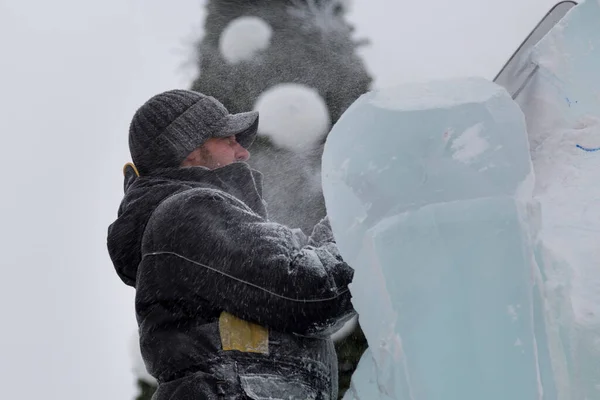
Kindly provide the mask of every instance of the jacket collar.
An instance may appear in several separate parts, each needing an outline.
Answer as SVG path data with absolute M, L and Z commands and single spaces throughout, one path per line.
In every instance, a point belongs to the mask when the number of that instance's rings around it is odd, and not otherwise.
M 266 218 L 267 214 L 265 205 L 262 197 L 263 193 L 263 175 L 258 171 L 251 169 L 247 163 L 237 162 L 226 166 L 212 170 L 204 167 L 193 167 L 161 169 L 149 174 L 141 176 L 140 180 L 146 178 L 151 179 L 164 179 L 184 183 L 189 182 L 192 186 L 211 187 L 227 192 L 242 201 L 260 215 Z

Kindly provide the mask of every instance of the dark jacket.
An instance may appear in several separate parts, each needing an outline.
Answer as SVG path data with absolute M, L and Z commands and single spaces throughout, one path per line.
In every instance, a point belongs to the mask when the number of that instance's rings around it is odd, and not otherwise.
M 241 162 L 214 170 L 196 167 L 164 170 L 142 177 L 126 176 L 125 195 L 116 220 L 108 229 L 108 249 L 117 272 L 124 282 L 136 288 L 136 307 L 142 354 L 149 372 L 159 381 L 156 400 L 213 399 L 335 399 L 337 395 L 337 362 L 330 334 L 353 315 L 348 287 L 354 271 L 341 259 L 326 219 L 318 225 L 310 238 L 277 223 L 269 222 L 262 196 L 262 176 Z

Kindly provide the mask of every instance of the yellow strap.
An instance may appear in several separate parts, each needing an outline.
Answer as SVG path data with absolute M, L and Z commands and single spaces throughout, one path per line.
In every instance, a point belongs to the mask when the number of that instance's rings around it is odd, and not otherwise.
M 133 163 L 129 162 L 130 163 L 126 163 L 123 168 L 123 173 L 125 176 L 127 168 L 130 167 L 133 169 L 137 177 L 141 176 L 140 175 L 139 172 L 136 167 Z
M 268 329 L 259 325 L 238 318 L 233 315 L 226 312 L 222 312 L 219 319 L 219 327 L 223 351 L 238 350 L 236 351 L 268 354 L 268 342 L 269 334 Z

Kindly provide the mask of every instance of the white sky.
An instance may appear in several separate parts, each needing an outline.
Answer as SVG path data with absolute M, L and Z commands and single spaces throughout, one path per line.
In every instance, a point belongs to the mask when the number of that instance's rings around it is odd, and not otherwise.
M 135 326 L 132 291 L 118 280 L 106 251 L 106 229 L 115 216 L 122 193 L 121 165 L 128 160 L 127 127 L 135 109 L 151 96 L 163 90 L 188 86 L 196 71 L 188 66 L 192 43 L 202 33 L 203 13 L 201 0 L 113 0 L 95 1 L 69 0 L 0 0 L 0 112 L 2 191 L 0 198 L 0 317 L 0 386 L 3 398 L 80 400 L 133 399 L 135 390 L 128 345 Z M 355 0 L 350 19 L 356 25 L 358 37 L 368 37 L 373 45 L 362 52 L 379 87 L 407 81 L 470 75 L 492 78 L 525 36 L 552 5 L 554 0 L 431 0 L 427 1 L 375 0 Z

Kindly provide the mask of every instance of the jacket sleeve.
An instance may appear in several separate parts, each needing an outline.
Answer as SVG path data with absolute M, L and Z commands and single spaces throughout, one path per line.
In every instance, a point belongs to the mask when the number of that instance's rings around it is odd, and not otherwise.
M 335 241 L 329 219 L 327 215 L 314 227 L 313 231 L 308 239 L 308 244 L 314 246 L 319 246 L 325 244 L 331 243 L 335 243 Z
M 353 276 L 353 270 L 341 259 L 333 241 L 325 241 L 318 247 L 303 244 L 294 231 L 280 224 L 267 221 L 231 195 L 206 189 L 193 189 L 174 196 L 159 206 L 148 223 L 142 250 L 144 259 L 163 257 L 171 267 L 176 266 L 177 285 L 186 285 L 190 294 L 207 302 L 213 307 L 279 331 L 313 335 L 330 332 L 354 315 L 348 286 Z

